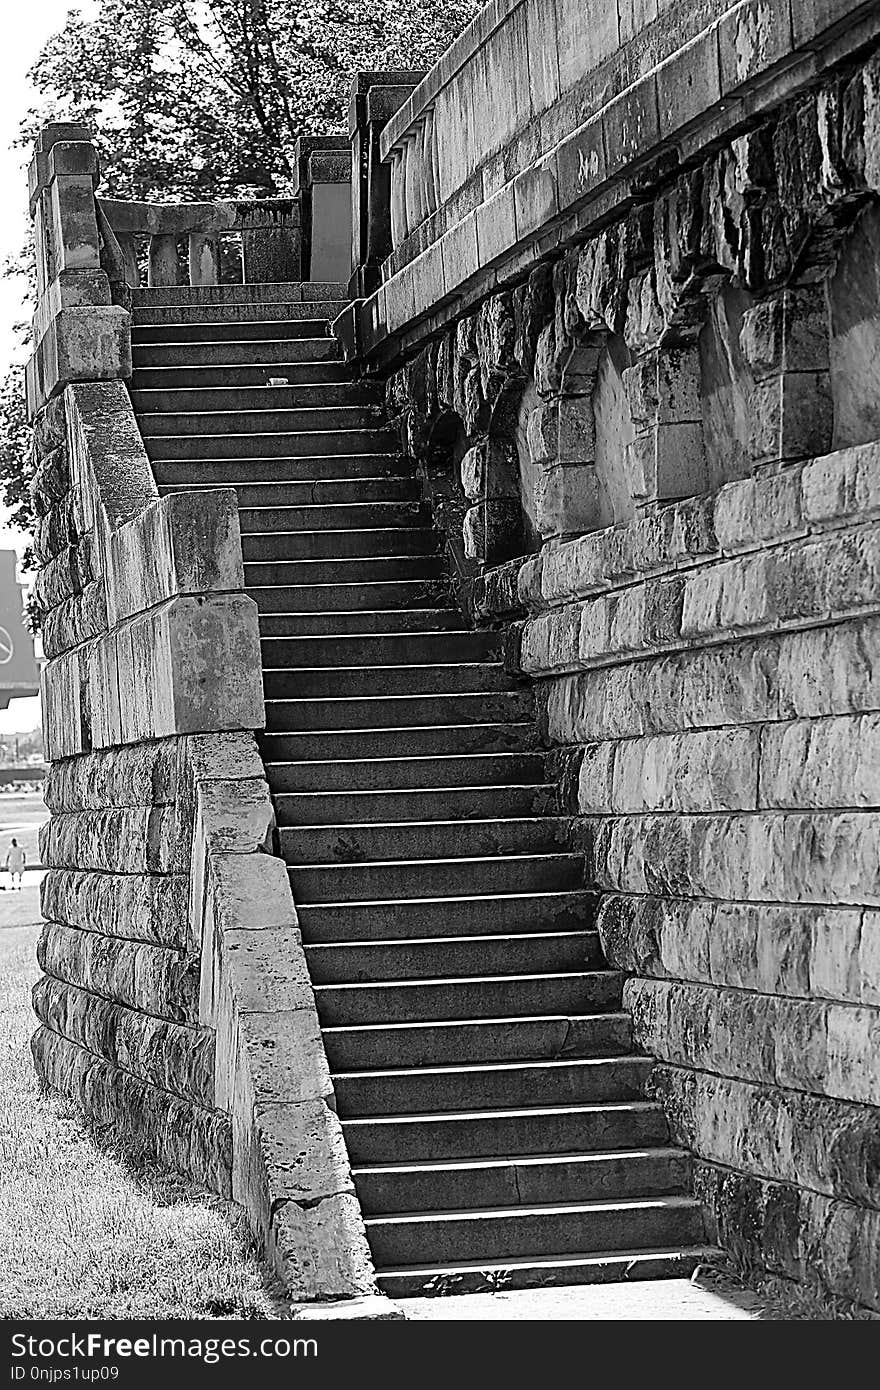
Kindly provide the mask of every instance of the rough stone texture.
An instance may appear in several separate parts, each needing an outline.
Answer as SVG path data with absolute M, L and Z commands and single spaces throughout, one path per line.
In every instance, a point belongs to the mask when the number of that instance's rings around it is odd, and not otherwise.
M 414 144 L 392 171 L 394 243 L 381 292 L 384 318 L 363 318 L 360 350 L 368 365 L 389 368 L 388 409 L 430 483 L 441 530 L 477 622 L 504 624 L 507 669 L 533 682 L 570 846 L 585 853 L 588 881 L 600 891 L 598 924 L 609 963 L 624 970 L 637 1038 L 663 1061 L 655 1082 L 679 1137 L 702 1159 L 700 1185 L 722 1238 L 788 1275 L 816 1271 L 831 1291 L 880 1308 L 876 1169 L 880 847 L 880 464 L 875 396 L 880 286 L 876 141 L 880 125 L 880 52 L 857 48 L 851 4 L 828 6 L 632 6 L 611 38 L 558 9 L 559 65 L 556 88 L 537 87 L 528 138 L 516 125 L 524 110 L 486 111 L 486 132 L 466 144 L 443 134 L 452 92 L 466 90 L 485 55 L 461 53 L 415 94 L 440 133 L 441 183 L 418 198 Z M 439 285 L 432 242 L 466 226 L 449 190 L 463 170 L 482 170 L 484 203 L 475 216 L 478 262 L 456 267 L 458 295 Z M 413 102 L 394 117 L 383 137 L 388 150 L 403 151 Z M 579 71 L 579 128 L 562 94 Z M 746 134 L 729 134 L 737 101 L 751 114 Z M 859 44 L 876 43 L 877 16 L 864 14 Z M 511 37 L 513 63 L 540 70 Z M 625 165 L 633 181 L 608 182 Z
M 34 548 L 41 566 L 35 586 L 48 661 L 41 676 L 50 819 L 41 832 L 43 926 L 34 1004 L 40 1025 L 32 1046 L 39 1075 L 131 1146 L 244 1204 L 282 1279 L 299 1302 L 362 1299 L 375 1293 L 372 1266 L 338 1121 L 334 1143 L 311 1154 L 311 1182 L 290 1182 L 297 1129 L 266 1128 L 264 1115 L 332 1113 L 333 1093 L 285 865 L 271 854 L 274 821 L 264 770 L 252 733 L 265 721 L 256 606 L 245 594 L 236 496 L 230 488 L 160 498 L 122 379 L 130 369 L 128 315 L 112 304 L 102 262 L 115 238 L 95 202 L 96 156 L 83 128 L 51 127 L 42 133 L 30 174 L 38 261 L 37 347 L 28 375 L 36 463 L 31 491 L 38 522 Z M 248 212 L 223 204 L 206 215 L 233 223 Z M 250 251 L 260 217 L 286 216 L 273 206 L 251 217 Z M 203 237 L 193 250 L 200 275 L 211 248 Z M 161 227 L 151 260 L 161 261 Z

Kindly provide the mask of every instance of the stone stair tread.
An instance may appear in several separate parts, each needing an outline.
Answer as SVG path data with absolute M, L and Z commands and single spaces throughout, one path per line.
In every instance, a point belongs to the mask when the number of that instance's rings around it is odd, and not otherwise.
M 384 1080 L 416 1077 L 448 1077 L 465 1078 L 471 1074 L 502 1074 L 524 1071 L 550 1071 L 566 1069 L 581 1069 L 585 1071 L 610 1065 L 631 1064 L 650 1065 L 651 1057 L 632 1052 L 623 1057 L 617 1054 L 584 1058 L 529 1059 L 520 1061 L 504 1061 L 471 1063 L 465 1066 L 457 1064 L 411 1067 L 375 1068 L 363 1071 L 337 1071 L 332 1073 L 333 1079 L 350 1081 L 378 1077 Z M 415 983 L 422 985 L 433 981 L 421 980 Z M 506 979 L 528 977 L 502 977 Z M 445 979 L 448 984 L 455 980 Z M 398 980 L 387 983 L 399 984 Z
M 481 1028 L 494 1025 L 542 1023 L 575 1023 L 581 1021 L 594 1022 L 597 1017 L 628 1021 L 631 1015 L 621 1010 L 610 1010 L 602 1015 L 542 1014 L 538 1015 L 486 1017 L 475 1019 L 471 1017 L 442 1019 L 427 1024 L 419 1021 L 341 1025 L 330 1025 L 322 1031 L 330 1035 L 352 1032 L 366 1034 L 389 1030 L 402 1031 L 427 1028 L 444 1029 L 467 1027 Z M 473 938 L 479 941 L 483 938 Z
M 448 1123 L 472 1120 L 483 1122 L 489 1118 L 525 1118 L 532 1120 L 541 1116 L 563 1115 L 635 1113 L 652 1114 L 660 1112 L 657 1103 L 652 1101 L 629 1099 L 618 1100 L 588 1101 L 553 1105 L 539 1104 L 533 1107 L 514 1106 L 510 1107 L 497 1106 L 490 1109 L 466 1109 L 440 1112 L 430 1111 L 360 1117 L 341 1117 L 343 1130 L 360 1126 L 416 1125 L 427 1121 Z
M 436 903 L 477 902 L 492 903 L 500 901 L 537 898 L 538 900 L 571 897 L 576 890 L 567 889 L 555 892 L 551 890 L 543 891 L 537 894 L 526 892 L 516 892 L 496 894 L 487 894 L 437 895 L 425 898 L 387 899 L 364 899 L 353 902 L 349 900 L 331 901 L 316 903 L 300 902 L 296 905 L 301 908 L 317 907 L 323 910 L 354 907 L 361 909 L 376 907 L 404 905 L 409 908 L 421 903 Z
M 393 829 L 398 831 L 401 827 L 420 826 L 437 828 L 462 825 L 461 821 L 449 820 L 425 821 L 418 820 L 410 822 L 360 822 L 304 823 L 298 824 L 294 827 L 283 827 L 293 834 L 331 828 L 342 832 L 360 830 L 380 831 Z M 467 821 L 467 827 L 476 830 L 483 826 L 505 825 L 540 826 L 566 823 L 571 818 L 564 816 L 553 817 L 549 816 L 538 817 L 513 816 L 492 820 L 475 819 Z M 360 863 L 379 862 L 413 862 L 407 859 L 402 861 L 359 861 Z
M 588 1214 L 609 1211 L 692 1210 L 700 1205 L 695 1198 L 683 1195 L 650 1195 L 641 1197 L 624 1197 L 614 1200 L 602 1199 L 580 1202 L 544 1203 L 515 1207 L 473 1208 L 452 1208 L 430 1212 L 390 1214 L 365 1218 L 366 1227 L 379 1222 L 390 1224 L 417 1224 L 450 1220 L 477 1221 L 489 1219 L 516 1219 L 542 1214 Z
M 383 1162 L 355 1165 L 352 1170 L 355 1177 L 362 1173 L 376 1174 L 380 1173 L 403 1174 L 414 1172 L 445 1172 L 489 1168 L 501 1168 L 513 1165 L 520 1165 L 525 1167 L 558 1166 L 574 1161 L 597 1165 L 610 1159 L 683 1158 L 688 1156 L 688 1151 L 672 1145 L 658 1145 L 645 1148 L 561 1152 L 548 1154 L 519 1154 L 513 1153 L 497 1156 L 417 1161 Z
M 568 1284 L 623 1281 L 634 1278 L 683 1277 L 704 1262 L 717 1258 L 717 1248 L 702 1244 L 648 1247 L 600 1252 L 547 1254 L 428 1264 L 423 1262 L 413 1265 L 389 1265 L 376 1270 L 379 1288 L 393 1297 L 417 1297 L 433 1279 L 449 1279 L 458 1282 L 457 1293 L 484 1292 L 491 1286 L 491 1275 L 502 1278 L 501 1290 Z
M 509 975 L 486 974 L 477 976 L 455 976 L 423 977 L 415 979 L 384 979 L 380 981 L 360 981 L 314 985 L 316 994 L 322 991 L 348 991 L 355 992 L 373 989 L 377 987 L 417 990 L 433 986 L 448 986 L 463 985 L 468 986 L 498 984 L 506 986 L 536 982 L 546 985 L 556 981 L 572 981 L 584 979 L 612 981 L 622 978 L 622 971 L 610 969 L 592 969 L 539 974 L 522 973 Z M 451 1068 L 458 1074 L 461 1068 Z

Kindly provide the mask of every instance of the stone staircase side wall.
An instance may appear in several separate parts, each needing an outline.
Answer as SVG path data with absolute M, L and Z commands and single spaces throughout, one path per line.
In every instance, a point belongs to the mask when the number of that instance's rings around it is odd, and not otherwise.
M 742 1258 L 788 1276 L 820 1280 L 830 1293 L 880 1309 L 880 1190 L 875 1159 L 880 1141 L 880 779 L 880 451 L 876 369 L 880 298 L 876 295 L 880 60 L 874 51 L 792 91 L 757 124 L 680 171 L 658 159 L 652 186 L 628 211 L 477 304 L 394 360 L 387 398 L 405 443 L 430 481 L 445 473 L 449 497 L 437 517 L 453 553 L 470 559 L 469 602 L 476 621 L 505 627 L 508 667 L 534 683 L 571 836 L 599 896 L 598 926 L 609 963 L 625 970 L 637 1041 L 658 1060 L 650 1087 L 664 1103 L 675 1138 L 696 1155 L 697 1185 L 721 1242 Z
M 47 659 L 41 684 L 50 819 L 41 831 L 43 927 L 37 952 L 43 974 L 33 993 L 39 1023 L 32 1047 L 39 1076 L 130 1145 L 244 1205 L 278 1272 L 297 1301 L 348 1300 L 374 1291 L 372 1267 L 338 1119 L 285 866 L 271 853 L 275 820 L 254 733 L 265 721 L 256 604 L 245 594 L 235 491 L 159 496 L 123 379 L 78 380 L 63 372 L 41 379 L 51 393 L 34 414 L 37 594 Z M 49 314 L 52 294 L 80 295 L 79 274 L 100 281 L 97 234 L 81 201 L 74 208 L 83 269 L 48 277 L 38 313 Z M 79 369 L 108 375 L 113 362 L 101 357 L 86 313 L 78 313 L 77 328 L 89 347 Z M 68 227 L 66 198 L 50 175 L 44 197 L 56 206 L 54 231 Z M 90 163 L 77 144 L 50 144 L 71 162 Z M 38 210 L 38 246 L 49 235 Z

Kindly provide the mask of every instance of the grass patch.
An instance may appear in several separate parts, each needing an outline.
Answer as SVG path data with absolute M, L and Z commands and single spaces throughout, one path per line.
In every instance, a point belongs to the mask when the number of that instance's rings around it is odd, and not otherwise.
M 768 1272 L 757 1265 L 743 1247 L 722 1251 L 711 1261 L 700 1267 L 694 1281 L 710 1289 L 715 1283 L 728 1290 L 732 1288 L 756 1295 L 761 1302 L 760 1320 L 799 1320 L 820 1321 L 855 1320 L 878 1321 L 880 1316 L 869 1309 L 852 1301 L 832 1294 L 812 1274 L 808 1281 L 801 1282 Z
M 8 1319 L 183 1318 L 263 1319 L 281 1316 L 280 1289 L 269 1281 L 259 1263 L 241 1209 L 147 1165 L 136 1167 L 89 1129 L 81 1116 L 57 1096 L 41 1093 L 32 1067 L 28 1043 L 35 1026 L 29 991 L 38 971 L 34 955 L 37 927 L 4 925 L 0 931 L 0 1316 Z M 18 898 L 23 916 L 34 920 L 36 903 L 26 889 Z

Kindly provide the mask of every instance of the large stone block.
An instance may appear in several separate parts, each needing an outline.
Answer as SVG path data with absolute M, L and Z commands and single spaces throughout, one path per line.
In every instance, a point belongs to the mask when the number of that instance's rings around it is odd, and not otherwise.
M 129 377 L 131 373 L 130 322 L 128 313 L 119 306 L 66 307 L 52 318 L 27 365 L 26 385 L 29 416 L 33 416 L 49 399 L 74 382 L 109 381 Z
M 188 884 L 185 876 L 131 875 L 92 871 L 50 869 L 41 882 L 41 909 L 45 918 L 108 936 L 148 942 L 179 948 L 187 943 L 187 900 Z
M 46 974 L 114 1001 L 174 1022 L 197 1022 L 197 983 L 195 963 L 176 950 L 114 938 L 52 922 L 45 922 L 38 946 L 38 961 Z
M 867 714 L 815 720 L 805 720 L 767 727 L 762 738 L 760 797 L 761 806 L 782 808 L 869 807 L 877 804 L 880 781 L 880 714 Z
M 210 1032 L 169 1022 L 110 1001 L 45 975 L 38 981 L 33 994 L 34 1009 L 40 1021 L 55 1032 L 125 1071 L 169 1092 L 208 1107 L 213 1106 L 214 1076 L 214 1035 Z
M 236 495 L 233 489 L 218 489 L 207 493 L 177 493 L 157 500 L 136 517 L 110 535 L 107 562 L 108 597 L 112 622 L 119 622 L 178 595 L 240 590 L 244 585 Z
M 813 629 L 663 656 L 647 663 L 569 675 L 549 683 L 543 695 L 545 731 L 552 742 L 571 743 L 698 728 L 877 710 L 880 706 L 880 621 L 870 618 L 830 627 Z
M 880 817 L 873 812 L 795 814 L 623 816 L 611 821 L 583 822 L 583 833 L 588 855 L 587 869 L 599 887 L 613 891 L 653 893 L 768 902 L 816 902 L 832 904 L 875 905 L 880 899 Z
M 663 1103 L 677 1140 L 685 1142 L 702 1158 L 757 1177 L 788 1182 L 817 1193 L 877 1209 L 880 1205 L 876 1160 L 880 1131 L 877 1111 L 835 1100 L 706 1074 L 696 1075 L 678 1067 L 658 1066 L 652 1075 L 650 1089 Z
M 354 1195 L 345 1192 L 328 1195 L 314 1204 L 301 1204 L 288 1200 L 276 1208 L 266 1252 L 287 1286 L 305 1301 L 347 1298 L 376 1292 L 373 1268 L 359 1205 Z
M 176 597 L 126 622 L 98 643 L 89 668 L 90 708 L 107 716 L 91 731 L 96 746 L 105 747 L 180 734 L 229 729 L 253 729 L 263 727 L 264 714 L 256 607 L 244 594 Z
M 756 807 L 759 738 L 756 729 L 725 729 L 623 741 L 616 746 L 613 781 L 612 806 L 617 812 L 749 810 Z

